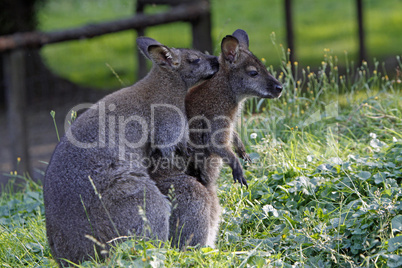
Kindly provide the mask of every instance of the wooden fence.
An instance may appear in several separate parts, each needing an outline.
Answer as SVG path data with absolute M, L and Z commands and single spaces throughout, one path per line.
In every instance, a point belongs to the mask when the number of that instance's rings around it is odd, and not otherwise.
M 295 61 L 295 55 L 296 55 L 294 43 L 293 18 L 293 6 L 292 4 L 293 0 L 284 0 L 285 20 L 286 31 L 287 47 L 291 50 L 290 59 L 291 63 Z M 356 8 L 356 14 L 358 29 L 357 36 L 358 34 L 359 50 L 359 62 L 362 62 L 363 60 L 367 60 L 366 56 L 367 56 L 366 52 L 365 39 L 363 19 L 363 0 L 355 0 Z

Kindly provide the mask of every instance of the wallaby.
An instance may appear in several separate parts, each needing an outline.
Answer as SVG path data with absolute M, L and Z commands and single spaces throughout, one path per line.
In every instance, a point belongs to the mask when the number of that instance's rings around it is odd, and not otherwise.
M 232 166 L 234 179 L 246 185 L 241 164 L 232 151 L 232 142 L 236 149 L 237 154 L 243 158 L 248 158 L 243 145 L 233 126 L 243 101 L 248 97 L 255 96 L 265 98 L 276 98 L 280 96 L 282 89 L 281 84 L 269 73 L 265 67 L 248 49 L 249 43 L 247 33 L 240 29 L 222 39 L 221 48 L 222 52 L 219 58 L 219 71 L 210 79 L 190 89 L 186 97 L 185 105 L 190 128 L 189 150 L 191 151 L 191 168 L 184 174 L 182 170 L 164 170 L 159 168 L 151 174 L 161 192 L 171 198 L 172 206 L 172 214 L 170 218 L 170 231 L 169 238 L 175 246 L 182 248 L 186 246 L 205 245 L 214 246 L 219 224 L 220 210 L 219 200 L 216 193 L 216 180 L 220 171 L 221 157 Z M 168 194 L 171 188 L 173 193 Z
M 218 176 L 220 169 L 219 158 L 230 165 L 234 180 L 248 186 L 243 174 L 243 170 L 240 162 L 231 149 L 234 144 L 236 153 L 244 159 L 248 158 L 238 134 L 234 130 L 234 124 L 241 109 L 243 101 L 249 97 L 274 98 L 280 97 L 282 90 L 282 85 L 267 70 L 260 60 L 249 51 L 249 39 L 247 34 L 244 30 L 238 29 L 234 33 L 223 38 L 221 45 L 220 70 L 212 79 L 190 89 L 186 96 L 186 111 L 189 122 L 190 139 L 189 141 L 193 159 L 187 174 L 197 177 L 205 185 Z
M 75 262 L 79 262 L 99 254 L 104 246 L 99 246 L 117 237 L 130 235 L 168 240 L 170 205 L 168 200 L 150 179 L 145 161 L 155 152 L 159 155 L 168 155 L 186 146 L 188 138 L 184 101 L 187 89 L 202 80 L 209 78 L 218 71 L 219 65 L 216 57 L 207 55 L 194 50 L 169 48 L 150 38 L 138 37 L 137 44 L 142 53 L 154 63 L 147 76 L 133 85 L 110 94 L 86 111 L 75 120 L 57 146 L 50 160 L 44 179 L 44 202 L 46 214 L 47 235 L 52 254 L 60 264 L 67 264 L 63 259 Z

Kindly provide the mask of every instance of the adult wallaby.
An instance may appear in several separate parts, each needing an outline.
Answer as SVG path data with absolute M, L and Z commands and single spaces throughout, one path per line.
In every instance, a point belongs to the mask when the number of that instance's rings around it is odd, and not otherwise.
M 234 123 L 240 110 L 241 104 L 247 97 L 278 98 L 282 90 L 281 84 L 269 73 L 265 67 L 248 49 L 249 43 L 247 33 L 240 29 L 222 39 L 221 48 L 222 52 L 219 58 L 220 69 L 212 78 L 197 86 L 191 88 L 187 94 L 185 105 L 190 128 L 190 136 L 189 147 L 191 154 L 191 167 L 185 174 L 179 170 L 164 170 L 160 168 L 155 172 L 151 174 L 161 192 L 169 196 L 172 202 L 172 214 L 170 218 L 170 238 L 176 246 L 182 248 L 187 245 L 193 246 L 199 244 L 213 246 L 216 238 L 220 214 L 220 206 L 216 191 L 216 180 L 219 175 L 222 157 L 232 167 L 234 179 L 246 185 L 241 164 L 232 151 L 232 145 L 236 146 L 236 151 L 242 158 L 247 158 L 243 144 L 234 129 Z M 168 192 L 173 188 L 173 194 Z
M 206 55 L 194 50 L 169 48 L 150 38 L 141 37 L 136 40 L 139 48 L 154 64 L 147 76 L 132 86 L 117 91 L 105 97 L 77 118 L 60 141 L 52 156 L 44 178 L 44 202 L 45 206 L 47 235 L 52 254 L 58 262 L 65 264 L 62 259 L 78 262 L 100 253 L 102 247 L 96 241 L 105 244 L 116 237 L 131 235 L 167 240 L 169 227 L 170 205 L 167 199 L 150 179 L 145 161 L 155 152 L 159 155 L 169 155 L 187 144 L 188 137 L 184 101 L 187 89 L 202 80 L 209 78 L 217 72 L 219 65 L 216 57 Z

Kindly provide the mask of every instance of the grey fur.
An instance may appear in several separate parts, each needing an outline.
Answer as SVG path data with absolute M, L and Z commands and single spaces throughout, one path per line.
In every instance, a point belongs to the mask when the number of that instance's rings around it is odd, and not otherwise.
M 161 192 L 169 197 L 172 204 L 172 210 L 169 222 L 169 239 L 174 247 L 184 249 L 188 246 L 209 246 L 214 247 L 218 229 L 220 210 L 219 200 L 216 193 L 216 185 L 211 185 L 207 188 L 199 182 L 195 177 L 189 176 L 178 170 L 162 170 L 160 169 L 156 172 L 151 174 Z
M 230 147 L 235 146 L 236 153 L 244 159 L 249 160 L 248 156 L 238 134 L 234 130 L 234 123 L 241 108 L 241 102 L 249 96 L 256 96 L 265 98 L 279 97 L 282 88 L 280 83 L 271 75 L 267 71 L 265 67 L 248 49 L 248 37 L 245 31 L 238 30 L 234 33 L 240 40 L 233 36 L 227 36 L 222 41 L 222 53 L 219 59 L 221 69 L 211 79 L 190 89 L 186 97 L 186 110 L 190 128 L 190 142 L 189 149 L 191 156 L 191 164 L 186 174 L 176 170 L 159 170 L 151 175 L 161 192 L 169 196 L 172 203 L 172 214 L 170 218 L 170 232 L 169 237 L 174 245 L 182 249 L 188 245 L 213 246 L 216 238 L 221 210 L 216 192 L 216 182 L 221 168 L 222 158 L 232 167 L 234 179 L 247 185 L 240 162 Z M 258 73 L 257 77 L 250 77 L 250 67 L 255 68 Z M 223 149 L 210 143 L 213 137 L 217 139 L 218 145 L 223 145 Z M 209 127 L 205 120 L 191 120 L 201 116 L 212 124 Z M 173 187 L 173 194 L 168 195 L 169 189 Z
M 166 197 L 157 187 L 154 181 L 150 179 L 147 167 L 142 164 L 142 160 L 150 159 L 153 154 L 168 155 L 179 150 L 185 150 L 188 137 L 186 120 L 180 120 L 179 112 L 185 114 L 184 100 L 187 89 L 196 83 L 213 75 L 219 69 L 216 57 L 206 55 L 194 50 L 169 48 L 150 38 L 138 38 L 139 49 L 153 61 L 153 67 L 146 77 L 133 85 L 108 95 L 76 119 L 57 146 L 51 159 L 44 178 L 44 197 L 47 234 L 52 254 L 59 263 L 66 264 L 63 259 L 79 262 L 100 253 L 101 247 L 84 235 L 90 235 L 103 244 L 117 237 L 131 235 L 168 240 L 170 205 Z M 160 104 L 160 111 L 151 119 L 152 107 L 156 104 Z M 144 223 L 139 207 L 143 208 L 149 227 Z M 178 109 L 164 109 L 164 105 L 172 105 Z

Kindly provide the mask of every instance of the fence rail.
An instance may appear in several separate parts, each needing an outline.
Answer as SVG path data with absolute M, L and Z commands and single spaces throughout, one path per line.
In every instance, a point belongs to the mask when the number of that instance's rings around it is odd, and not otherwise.
M 188 21 L 195 20 L 201 16 L 209 13 L 209 3 L 206 1 L 198 1 L 193 3 L 180 5 L 172 8 L 167 12 L 152 15 L 140 14 L 129 18 L 107 22 L 96 24 L 89 24 L 81 27 L 51 32 L 38 32 L 18 33 L 11 35 L 0 37 L 0 52 L 10 50 L 22 48 L 34 48 L 53 43 L 90 38 L 102 35 L 126 30 L 130 30 L 142 28 L 179 21 Z

